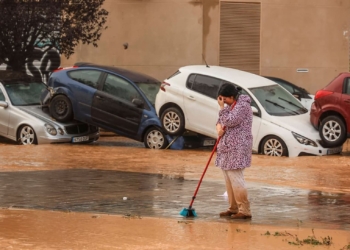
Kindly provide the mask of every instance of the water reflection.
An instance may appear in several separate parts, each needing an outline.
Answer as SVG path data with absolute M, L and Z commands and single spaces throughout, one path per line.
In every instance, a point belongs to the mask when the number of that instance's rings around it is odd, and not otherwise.
M 0 172 L 0 207 L 7 208 L 18 208 L 84 212 L 159 217 L 171 217 L 183 219 L 179 214 L 182 208 L 188 206 L 198 182 L 194 180 L 186 180 L 182 175 L 137 173 L 122 171 L 79 169 L 8 172 Z M 265 224 L 312 227 L 316 225 L 320 227 L 344 229 L 349 229 L 350 221 L 348 214 L 350 210 L 350 195 L 329 193 L 286 187 L 275 186 L 252 183 L 248 183 L 248 189 L 252 207 L 253 219 L 251 223 L 258 224 Z M 195 220 L 211 220 L 227 222 L 227 220 L 218 218 L 218 213 L 227 208 L 227 202 L 222 195 L 225 189 L 223 182 L 204 180 L 198 193 L 194 205 L 198 216 Z

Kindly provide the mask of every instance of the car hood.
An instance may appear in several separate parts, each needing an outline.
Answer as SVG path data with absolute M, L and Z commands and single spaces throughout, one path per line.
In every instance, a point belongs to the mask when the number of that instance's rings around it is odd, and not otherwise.
M 58 126 L 64 126 L 76 124 L 76 122 L 65 123 L 63 124 L 54 120 L 50 115 L 42 110 L 42 106 L 40 105 L 36 105 L 34 106 L 17 106 L 17 108 L 24 112 L 29 114 L 45 122 L 46 122 L 57 125 Z
M 310 116 L 309 112 L 304 114 L 295 116 L 272 116 L 272 118 L 270 122 L 275 124 L 276 125 L 284 128 L 292 132 L 294 132 L 298 134 L 313 140 L 320 140 L 320 137 L 318 131 L 314 128 L 310 122 Z

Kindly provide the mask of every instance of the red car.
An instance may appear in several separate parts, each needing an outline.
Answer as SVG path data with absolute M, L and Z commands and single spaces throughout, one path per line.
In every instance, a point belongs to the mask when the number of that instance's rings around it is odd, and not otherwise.
M 314 127 L 319 130 L 319 133 L 322 140 L 326 147 L 337 147 L 342 145 L 350 136 L 350 72 L 345 73 L 341 73 L 324 88 L 316 92 L 314 99 L 314 102 L 311 107 L 310 120 Z

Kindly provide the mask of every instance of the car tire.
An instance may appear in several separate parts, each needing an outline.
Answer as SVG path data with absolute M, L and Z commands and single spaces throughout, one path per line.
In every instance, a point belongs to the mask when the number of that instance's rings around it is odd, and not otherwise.
M 328 116 L 322 120 L 320 125 L 319 128 L 319 134 L 326 147 L 336 147 L 340 146 L 346 141 L 347 137 L 345 124 L 341 118 L 337 116 Z
M 148 129 L 144 135 L 144 144 L 146 148 L 157 149 L 163 149 L 167 147 L 168 146 L 168 142 L 165 135 L 161 129 L 162 128 L 153 127 L 149 129 Z
M 37 138 L 34 130 L 31 126 L 27 125 L 24 125 L 19 128 L 17 135 L 17 140 L 20 145 L 28 145 L 37 144 Z
M 272 156 L 280 157 L 284 156 L 288 156 L 288 149 L 286 145 L 283 140 L 276 136 L 267 136 L 263 141 L 261 145 L 261 153 L 265 155 Z
M 183 113 L 177 108 L 173 107 L 169 108 L 168 108 L 162 113 L 161 118 L 161 122 L 162 126 L 167 134 L 174 136 L 180 136 L 184 133 L 185 129 L 185 122 Z
M 50 104 L 49 109 L 51 116 L 55 119 L 60 122 L 65 122 L 69 121 L 73 119 L 73 110 L 72 105 L 68 97 L 64 95 L 57 95 L 51 100 Z

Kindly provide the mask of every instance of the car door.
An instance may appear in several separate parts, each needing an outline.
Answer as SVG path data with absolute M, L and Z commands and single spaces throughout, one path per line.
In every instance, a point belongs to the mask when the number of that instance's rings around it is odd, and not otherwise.
M 184 104 L 186 115 L 185 120 L 187 129 L 213 138 L 217 138 L 215 126 L 218 118 L 219 106 L 216 100 L 221 81 L 220 79 L 198 74 L 193 74 L 189 76 L 186 84 L 186 88 L 184 91 Z
M 84 121 L 89 117 L 90 119 L 92 102 L 94 94 L 95 93 L 99 82 L 102 76 L 102 72 L 98 70 L 92 69 L 79 69 L 79 68 L 68 72 L 68 77 L 75 81 L 81 84 L 71 84 L 71 88 L 75 87 L 71 90 L 74 95 L 73 97 L 72 103 L 77 102 L 77 110 L 80 111 L 74 115 L 78 118 Z
M 342 105 L 340 105 L 344 113 L 347 117 L 345 117 L 348 126 L 347 128 L 348 134 L 350 130 L 350 78 L 347 78 L 344 80 L 343 91 L 341 98 L 343 100 L 341 101 Z
M 111 74 L 107 74 L 102 86 L 98 90 L 93 98 L 92 111 L 92 118 L 97 124 L 101 124 L 101 127 L 122 133 L 132 138 L 136 138 L 140 124 L 143 111 L 143 107 L 137 106 L 135 100 L 141 101 L 145 104 L 145 101 L 133 84 L 121 77 Z
M 7 108 L 3 107 L 0 106 L 0 133 L 4 135 L 7 135 L 8 131 L 9 115 L 10 115 Z M 1 102 L 5 102 L 6 100 L 3 91 L 0 86 L 0 100 Z

